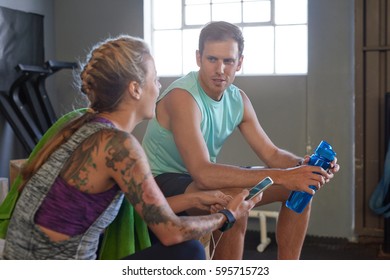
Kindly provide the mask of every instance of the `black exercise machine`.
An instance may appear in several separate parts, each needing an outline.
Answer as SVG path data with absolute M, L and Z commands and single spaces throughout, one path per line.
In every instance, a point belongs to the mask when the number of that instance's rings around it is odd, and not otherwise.
M 38 76 L 42 73 L 51 71 L 40 66 L 18 64 L 15 69 L 21 74 L 14 82 L 11 86 L 9 95 L 10 97 L 10 101 L 20 120 L 23 124 L 26 130 L 29 131 L 31 137 L 36 144 L 47 129 L 48 125 L 45 120 L 42 114 L 42 107 L 38 99 L 38 95 L 35 88 L 35 84 Z
M 21 142 L 29 154 L 49 127 L 58 119 L 53 108 L 46 90 L 45 82 L 48 77 L 63 69 L 73 69 L 77 67 L 76 63 L 49 60 L 42 66 L 18 64 L 15 68 L 20 75 L 11 85 L 9 92 L 1 92 L 0 97 L 0 107 L 1 111 L 13 129 L 15 134 Z
M 26 129 L 24 125 L 17 114 L 9 100 L 10 100 L 8 93 L 0 90 L 0 110 L 5 118 L 5 119 L 10 125 L 14 132 L 16 136 L 20 141 L 24 148 L 27 153 L 30 153 L 33 149 L 35 147 L 36 143 L 32 138 L 30 134 Z

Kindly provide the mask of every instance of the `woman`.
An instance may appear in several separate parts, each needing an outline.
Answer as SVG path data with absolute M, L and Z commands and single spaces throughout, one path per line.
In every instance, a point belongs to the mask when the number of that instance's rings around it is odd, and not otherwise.
M 204 216 L 190 217 L 179 217 L 175 215 L 153 179 L 146 157 L 139 143 L 131 133 L 137 124 L 143 120 L 154 117 L 155 105 L 160 86 L 156 73 L 154 61 L 146 44 L 140 39 L 128 36 L 121 36 L 102 42 L 94 47 L 80 73 L 80 88 L 90 102 L 89 108 L 85 114 L 67 123 L 23 170 L 24 182 L 8 228 L 3 258 L 8 259 L 95 259 L 100 236 L 116 216 L 123 197 L 127 199 L 161 242 L 127 257 L 129 259 L 154 259 L 158 258 L 175 259 L 204 259 L 204 250 L 200 243 L 194 240 L 221 227 L 226 228 L 227 220 L 237 219 L 247 214 L 260 198 L 249 201 L 243 200 L 249 192 L 245 191 L 230 200 L 218 190 L 204 195 L 193 194 L 200 200 L 200 208 L 207 206 L 211 209 L 220 209 L 226 207 L 223 211 Z

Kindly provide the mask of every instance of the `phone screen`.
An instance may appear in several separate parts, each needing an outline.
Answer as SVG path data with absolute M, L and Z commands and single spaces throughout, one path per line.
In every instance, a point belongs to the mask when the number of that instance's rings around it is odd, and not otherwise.
M 249 194 L 246 198 L 246 200 L 247 200 L 251 199 L 259 194 L 264 191 L 274 183 L 272 179 L 269 177 L 267 177 L 265 178 L 252 188 L 249 190 Z

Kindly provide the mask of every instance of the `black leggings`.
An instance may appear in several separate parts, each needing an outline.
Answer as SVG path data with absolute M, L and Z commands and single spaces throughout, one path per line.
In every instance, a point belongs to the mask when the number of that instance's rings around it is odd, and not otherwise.
M 170 246 L 165 246 L 159 242 L 153 243 L 151 247 L 135 253 L 124 258 L 124 260 L 202 260 L 206 259 L 204 246 L 200 242 L 196 240 L 185 241 L 185 242 Z

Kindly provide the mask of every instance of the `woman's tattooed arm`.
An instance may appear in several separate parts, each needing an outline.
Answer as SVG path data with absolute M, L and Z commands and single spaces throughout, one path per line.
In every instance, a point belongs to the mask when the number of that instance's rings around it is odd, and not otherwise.
M 132 136 L 123 132 L 117 132 L 116 135 L 110 138 L 105 146 L 106 156 L 105 162 L 107 167 L 112 171 L 113 177 L 120 186 L 126 197 L 164 244 L 173 244 L 191 239 L 197 239 L 205 234 L 221 227 L 225 217 L 221 214 L 208 215 L 196 217 L 179 217 L 175 215 L 157 185 L 151 173 L 150 168 L 145 155 L 139 142 Z

